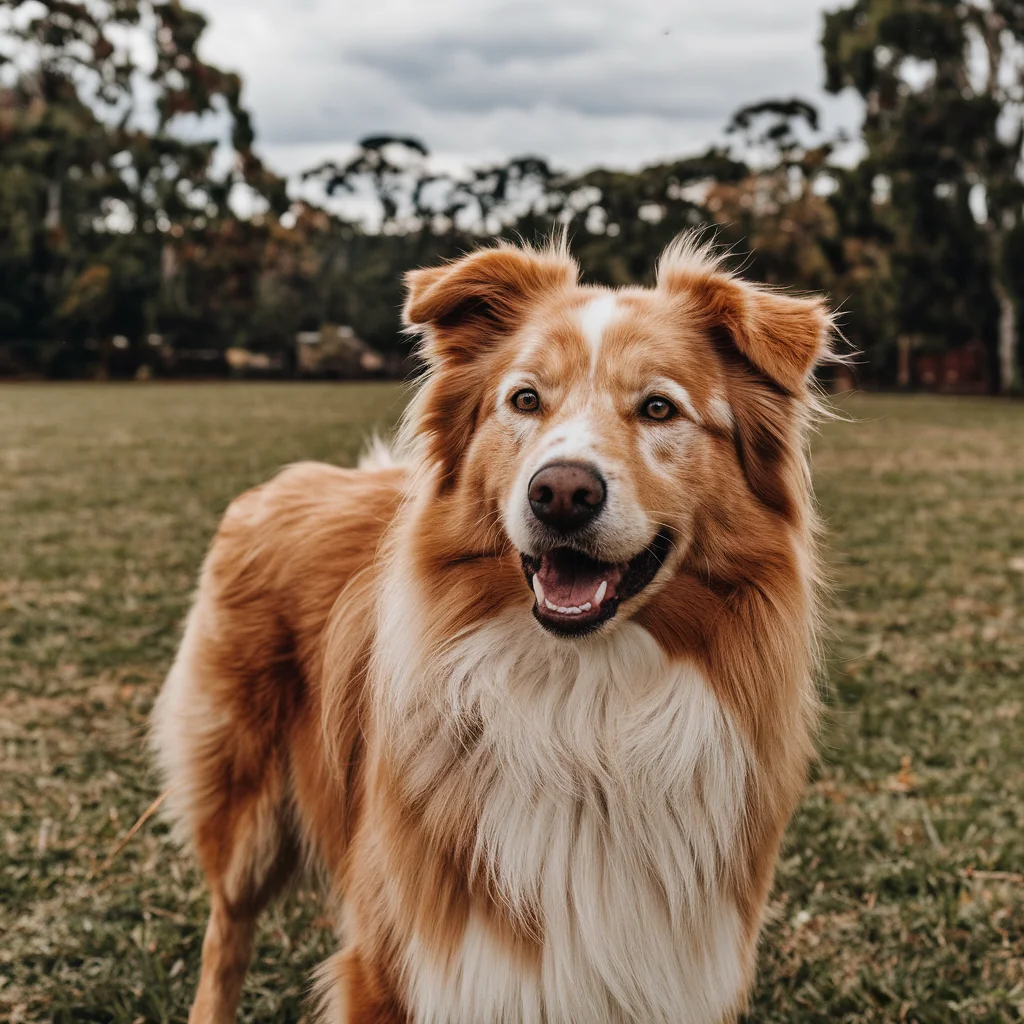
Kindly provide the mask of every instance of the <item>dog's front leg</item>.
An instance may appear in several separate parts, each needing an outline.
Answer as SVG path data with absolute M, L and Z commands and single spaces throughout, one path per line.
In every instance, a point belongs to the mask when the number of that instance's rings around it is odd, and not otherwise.
M 350 945 L 330 959 L 318 972 L 323 1024 L 409 1024 L 410 1018 L 399 1006 L 385 978 L 385 972 L 374 964 L 372 957 L 367 957 L 358 947 Z
M 232 909 L 224 898 L 214 895 L 211 901 L 211 913 L 203 941 L 201 976 L 189 1018 L 189 1024 L 233 1024 L 242 987 L 250 961 L 256 922 L 256 913 L 240 913 Z

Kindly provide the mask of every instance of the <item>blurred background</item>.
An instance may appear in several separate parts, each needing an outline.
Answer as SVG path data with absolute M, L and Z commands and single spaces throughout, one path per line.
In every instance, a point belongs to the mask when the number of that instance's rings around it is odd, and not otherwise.
M 748 1024 L 1005 1024 L 1024 1020 L 1024 453 L 1019 302 L 1024 294 L 1024 4 L 1019 0 L 376 0 L 0 0 L 0 378 L 0 548 L 0 1021 L 16 1024 L 184 1024 L 197 975 L 208 894 L 154 810 L 160 791 L 146 747 L 147 716 L 175 649 L 203 555 L 229 500 L 290 462 L 313 458 L 351 466 L 373 430 L 387 435 L 402 412 L 416 368 L 399 330 L 402 273 L 501 237 L 538 241 L 565 226 L 587 280 L 615 285 L 650 281 L 656 254 L 682 228 L 703 228 L 731 250 L 731 265 L 772 284 L 827 293 L 857 359 L 824 377 L 835 413 L 812 438 L 829 580 L 820 757 L 787 835 L 770 904 Z M 264 917 L 242 1003 L 242 1022 L 308 1022 L 310 974 L 338 946 L 321 892 L 304 883 Z
M 457 254 L 496 235 L 536 240 L 565 224 L 588 279 L 613 285 L 646 281 L 658 251 L 684 227 L 708 226 L 754 278 L 830 294 L 851 344 L 864 355 L 854 371 L 860 386 L 1009 393 L 1019 389 L 1024 250 L 1021 177 L 1024 8 L 1017 0 L 892 0 L 678 3 L 404 0 L 368 5 L 262 0 L 213 0 L 195 6 L 141 0 L 0 2 L 0 375 L 53 378 L 402 375 L 408 354 L 397 324 L 402 270 Z

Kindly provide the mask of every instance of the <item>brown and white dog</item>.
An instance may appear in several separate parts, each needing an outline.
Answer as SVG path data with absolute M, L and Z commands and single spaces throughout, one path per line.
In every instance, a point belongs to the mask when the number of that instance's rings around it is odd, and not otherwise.
M 322 865 L 338 908 L 342 949 L 320 971 L 323 1014 L 333 1024 L 704 1024 L 732 1020 L 742 1009 L 753 978 L 757 939 L 782 832 L 804 786 L 816 714 L 814 675 L 816 592 L 815 524 L 804 445 L 814 403 L 810 374 L 829 347 L 830 318 L 821 301 L 787 296 L 740 281 L 706 248 L 685 237 L 663 253 L 654 289 L 584 287 L 564 247 L 535 251 L 500 245 L 408 276 L 405 322 L 420 335 L 429 371 L 407 411 L 395 459 L 381 452 L 358 470 L 298 464 L 231 503 L 209 553 L 178 655 L 155 708 L 153 736 L 174 820 L 197 854 L 211 889 L 211 910 L 192 1022 L 229 1022 L 234 1016 L 258 913 L 303 861 Z

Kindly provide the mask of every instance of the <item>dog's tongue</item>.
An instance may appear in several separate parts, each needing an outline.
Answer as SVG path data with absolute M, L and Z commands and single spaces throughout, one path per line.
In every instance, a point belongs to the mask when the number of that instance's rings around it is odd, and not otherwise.
M 545 598 L 550 604 L 560 608 L 579 608 L 588 603 L 595 609 L 602 603 L 615 595 L 615 589 L 622 575 L 621 566 L 597 562 L 580 553 L 565 549 L 560 549 L 543 554 L 536 576 Z M 601 594 L 602 584 L 606 584 Z

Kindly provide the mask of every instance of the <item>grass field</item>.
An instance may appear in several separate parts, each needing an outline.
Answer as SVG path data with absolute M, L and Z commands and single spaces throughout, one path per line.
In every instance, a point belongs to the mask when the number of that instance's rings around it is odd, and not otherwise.
M 836 589 L 823 755 L 802 809 L 791 826 L 772 902 L 751 1022 L 938 1022 L 1024 1020 L 1024 405 L 964 399 L 858 397 L 843 404 L 855 423 L 828 423 L 815 445 L 816 484 L 830 532 L 830 561 Z M 206 897 L 191 864 L 169 844 L 164 826 L 151 820 L 108 862 L 108 856 L 158 791 L 143 745 L 146 717 L 168 664 L 203 550 L 228 499 L 291 460 L 310 457 L 350 463 L 370 427 L 388 428 L 398 413 L 399 392 L 390 386 L 186 385 L 0 387 L 0 1021 L 184 1021 L 198 966 Z M 333 945 L 314 892 L 302 888 L 267 915 L 242 1005 L 246 1021 L 299 1021 L 308 972 Z

